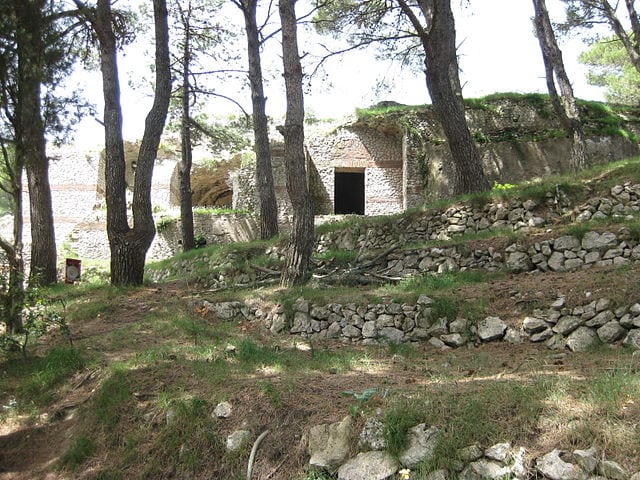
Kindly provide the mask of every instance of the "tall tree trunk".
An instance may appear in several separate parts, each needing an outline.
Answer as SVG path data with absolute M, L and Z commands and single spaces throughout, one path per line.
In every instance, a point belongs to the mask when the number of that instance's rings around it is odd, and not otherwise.
M 282 273 L 281 282 L 282 286 L 291 286 L 306 282 L 309 272 L 309 265 L 314 239 L 314 221 L 309 190 L 307 182 L 306 161 L 304 147 L 304 108 L 302 84 L 302 69 L 298 51 L 295 6 L 296 0 L 279 0 L 279 10 L 282 27 L 283 62 L 287 104 L 285 124 L 283 133 L 285 142 L 284 152 L 287 188 L 293 209 L 293 226 L 292 235 L 284 269 Z
M 22 313 L 25 295 L 24 288 L 23 235 L 22 190 L 23 166 L 16 156 L 12 165 L 9 159 L 9 155 L 3 143 L 2 150 L 8 176 L 9 188 L 13 205 L 13 239 L 11 243 L 0 236 L 0 246 L 4 251 L 7 257 L 9 265 L 9 276 L 5 301 L 5 325 L 8 333 L 19 333 L 23 332 Z
M 181 229 L 183 252 L 195 248 L 194 235 L 194 223 L 192 203 L 191 177 L 192 161 L 192 149 L 190 115 L 190 100 L 191 89 L 189 77 L 191 58 L 191 31 L 189 21 L 191 13 L 191 6 L 189 5 L 187 14 L 181 10 L 182 19 L 185 35 L 183 48 L 182 69 L 182 100 L 181 139 L 180 186 L 180 207 Z
M 252 102 L 254 135 L 256 158 L 256 179 L 260 202 L 260 230 L 262 239 L 267 239 L 278 235 L 278 209 L 276 201 L 271 159 L 271 154 L 268 130 L 268 123 L 265 106 L 266 102 L 263 85 L 263 77 L 261 65 L 259 31 L 256 19 L 257 0 L 241 0 L 241 6 L 244 16 L 248 48 L 249 74 Z
M 455 172 L 453 194 L 461 194 L 490 189 L 490 184 L 484 173 L 480 157 L 466 122 L 465 111 L 460 82 L 456 48 L 455 23 L 449 0 L 419 0 L 418 5 L 426 21 L 427 26 L 423 25 L 405 0 L 396 0 L 418 33 L 425 53 L 425 72 L 427 87 L 432 100 L 434 109 L 443 127 L 451 153 Z
M 534 23 L 542 54 L 545 67 L 546 81 L 551 101 L 554 109 L 567 133 L 572 140 L 571 166 L 574 171 L 582 170 L 587 164 L 586 142 L 579 111 L 572 87 L 565 69 L 561 51 L 557 43 L 546 5 L 545 0 L 533 0 L 535 14 Z M 560 90 L 560 96 L 556 88 L 556 80 Z
M 143 280 L 146 253 L 155 235 L 150 193 L 153 166 L 166 118 L 170 96 L 171 84 L 166 0 L 153 0 L 154 14 L 156 58 L 155 68 L 156 76 L 154 102 L 145 122 L 145 129 L 137 161 L 133 197 L 133 229 L 129 226 L 127 218 L 124 150 L 122 136 L 122 119 L 115 36 L 112 28 L 110 0 L 98 0 L 94 26 L 100 43 L 105 109 L 105 141 L 106 159 L 105 163 L 107 216 L 107 230 L 111 252 L 111 282 L 116 285 L 141 284 Z
M 43 19 L 44 0 L 15 0 L 15 9 L 17 24 L 18 74 L 18 91 L 17 114 L 20 118 L 20 131 L 16 132 L 16 154 L 24 163 L 27 173 L 29 192 L 31 231 L 32 240 L 29 284 L 34 285 L 47 285 L 57 282 L 56 250 L 52 203 L 48 174 L 48 162 L 46 151 L 45 131 L 41 111 L 41 85 L 43 77 L 44 61 L 42 57 Z

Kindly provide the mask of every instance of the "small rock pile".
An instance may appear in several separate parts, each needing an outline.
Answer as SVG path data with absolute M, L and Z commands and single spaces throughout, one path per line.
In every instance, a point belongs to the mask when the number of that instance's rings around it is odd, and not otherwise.
M 628 228 L 622 227 L 616 232 L 587 231 L 581 239 L 574 235 L 567 235 L 534 243 L 528 246 L 520 243 L 514 243 L 501 250 L 493 248 L 469 250 L 464 246 L 438 247 L 431 247 L 424 249 L 401 250 L 390 253 L 387 257 L 387 263 L 383 271 L 387 275 L 402 277 L 433 273 L 440 274 L 448 272 L 471 270 L 480 270 L 494 271 L 505 268 L 512 273 L 522 273 L 536 271 L 542 272 L 553 271 L 559 272 L 572 271 L 593 266 L 621 266 L 640 261 L 640 245 L 637 239 L 632 236 Z
M 308 446 L 311 466 L 336 473 L 339 480 L 383 480 L 391 478 L 402 470 L 406 478 L 411 478 L 411 469 L 435 458 L 440 431 L 437 427 L 429 427 L 425 424 L 416 425 L 408 431 L 406 448 L 396 457 L 387 452 L 383 424 L 377 417 L 368 418 L 359 436 L 359 454 L 349 459 L 353 420 L 346 416 L 341 422 L 320 425 L 310 428 Z M 463 480 L 498 479 L 509 478 L 521 480 L 537 478 L 545 478 L 549 480 L 581 480 L 603 478 L 618 480 L 640 480 L 640 471 L 632 476 L 618 463 L 605 459 L 595 447 L 585 450 L 568 451 L 556 449 L 537 458 L 531 458 L 524 447 L 517 447 L 506 441 L 484 449 L 477 444 L 460 449 L 449 469 Z M 445 470 L 436 470 L 424 477 L 430 480 L 447 480 L 449 473 Z

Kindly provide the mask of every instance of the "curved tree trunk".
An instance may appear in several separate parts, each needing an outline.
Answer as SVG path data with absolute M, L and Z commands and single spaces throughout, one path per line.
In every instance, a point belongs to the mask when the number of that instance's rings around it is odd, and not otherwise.
M 459 75 L 456 47 L 455 23 L 449 0 L 419 0 L 418 4 L 426 22 L 426 26 L 423 25 L 405 0 L 397 0 L 404 13 L 409 19 L 418 33 L 425 53 L 425 72 L 427 87 L 432 100 L 434 109 L 443 127 L 451 153 L 455 172 L 453 194 L 462 194 L 490 189 L 490 184 L 483 171 L 480 156 L 467 125 Z
M 575 171 L 585 168 L 587 161 L 586 143 L 579 111 L 572 87 L 565 69 L 561 51 L 557 43 L 546 5 L 545 0 L 533 0 L 535 14 L 534 23 L 542 54 L 545 67 L 546 81 L 551 101 L 554 109 L 568 135 L 572 140 L 571 168 Z M 556 80 L 560 90 L 560 96 L 556 88 Z
M 41 84 L 43 76 L 44 60 L 42 56 L 43 16 L 44 0 L 33 1 L 15 0 L 15 9 L 17 26 L 18 76 L 18 90 L 17 113 L 19 120 L 19 129 L 16 133 L 16 156 L 21 158 L 26 168 L 29 190 L 31 233 L 32 240 L 29 284 L 34 285 L 47 285 L 57 282 L 56 255 L 56 248 L 51 193 L 48 175 L 48 162 L 46 151 L 45 131 L 41 111 Z
M 263 77 L 261 65 L 259 31 L 256 20 L 257 0 L 241 0 L 241 8 L 243 12 L 247 37 L 249 66 L 249 77 L 251 89 L 254 135 L 256 158 L 256 180 L 260 202 L 260 231 L 262 239 L 267 239 L 278 235 L 278 209 L 276 199 L 272 169 L 270 145 L 268 131 L 268 123 L 265 106 L 266 102 L 263 85 Z
M 155 235 L 150 193 L 152 172 L 168 109 L 171 87 L 166 0 L 153 0 L 154 12 L 156 59 L 155 67 L 156 77 L 154 102 L 145 122 L 145 129 L 137 161 L 133 197 L 133 227 L 129 226 L 127 218 L 124 150 L 122 136 L 122 119 L 115 36 L 112 28 L 110 0 L 98 0 L 96 14 L 93 24 L 100 43 L 103 82 L 106 159 L 105 163 L 107 216 L 107 230 L 111 252 L 111 282 L 116 285 L 141 284 L 143 280 L 146 253 Z
M 291 286 L 306 282 L 309 272 L 309 265 L 314 239 L 314 222 L 310 195 L 307 182 L 306 161 L 304 147 L 304 108 L 302 84 L 302 69 L 298 52 L 295 7 L 296 0 L 279 0 L 279 7 L 282 29 L 283 62 L 287 104 L 286 119 L 283 133 L 285 142 L 284 151 L 287 189 L 293 206 L 293 231 L 284 269 L 282 273 L 281 282 L 282 286 Z

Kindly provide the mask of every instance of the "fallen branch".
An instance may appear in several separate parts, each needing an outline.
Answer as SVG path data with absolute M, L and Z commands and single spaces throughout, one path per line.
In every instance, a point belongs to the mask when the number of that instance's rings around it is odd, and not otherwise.
M 251 480 L 254 461 L 259 445 L 269 432 L 268 430 L 265 430 L 256 440 L 251 451 L 248 463 L 246 480 Z
M 259 266 L 258 265 L 250 264 L 250 267 L 260 272 L 261 272 L 265 273 L 269 275 L 280 276 L 282 272 Z

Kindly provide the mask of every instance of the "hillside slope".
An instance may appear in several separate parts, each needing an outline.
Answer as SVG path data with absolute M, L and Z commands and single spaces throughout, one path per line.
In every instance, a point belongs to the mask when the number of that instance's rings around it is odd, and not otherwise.
M 54 329 L 27 350 L 28 358 L 9 357 L 1 363 L 0 479 L 83 479 L 244 479 L 255 441 L 266 431 L 253 456 L 253 479 L 406 478 L 518 478 L 629 478 L 640 469 L 640 361 L 634 345 L 640 322 L 640 160 L 634 159 L 586 172 L 582 178 L 555 178 L 546 183 L 499 187 L 488 194 L 442 202 L 395 217 L 355 218 L 320 227 L 312 281 L 305 287 L 285 291 L 276 284 L 283 248 L 279 241 L 212 247 L 148 267 L 154 282 L 140 288 L 118 289 L 100 283 L 57 288 L 43 294 L 44 306 L 68 319 L 72 340 Z M 352 461 L 364 458 L 371 469 L 375 458 L 385 464 L 375 473 L 366 473 Z M 310 468 L 310 460 L 328 468 Z

